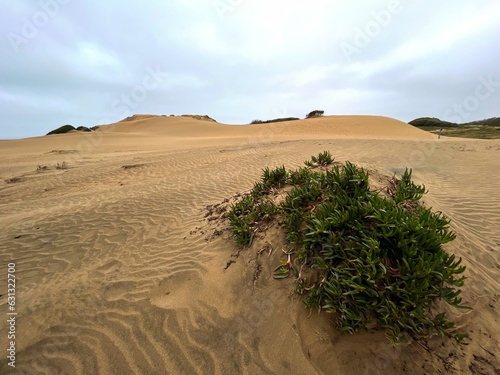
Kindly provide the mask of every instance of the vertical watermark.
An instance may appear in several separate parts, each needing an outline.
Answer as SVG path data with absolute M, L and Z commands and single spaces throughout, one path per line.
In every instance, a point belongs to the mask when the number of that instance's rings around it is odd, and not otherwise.
M 9 263 L 7 266 L 7 282 L 8 286 L 7 295 L 7 318 L 8 326 L 7 339 L 8 345 L 7 352 L 8 366 L 16 367 L 16 320 L 17 316 L 16 303 L 16 263 Z
M 7 33 L 7 38 L 11 46 L 15 53 L 19 53 L 21 46 L 26 45 L 38 35 L 41 29 L 47 26 L 53 18 L 54 19 L 60 12 L 61 6 L 67 4 L 72 0 L 42 0 L 38 2 L 40 9 L 38 10 L 29 17 L 23 17 L 21 26 L 18 32 L 14 32 L 12 31 Z
M 29 362 L 20 363 L 16 368 L 17 374 L 28 375 L 33 375 L 33 369 L 50 370 L 52 362 L 57 355 L 63 351 L 67 350 L 78 338 L 82 333 L 84 329 L 81 325 L 73 323 L 68 323 L 60 322 L 57 328 L 58 330 L 56 335 L 47 337 L 45 343 L 35 352 L 29 358 Z M 105 306 L 104 297 L 102 291 L 98 291 L 79 303 L 78 308 L 78 316 L 83 319 L 96 323 L 100 321 L 99 311 L 104 310 Z M 33 309 L 28 309 L 27 311 L 23 311 L 23 315 L 28 315 L 32 313 Z

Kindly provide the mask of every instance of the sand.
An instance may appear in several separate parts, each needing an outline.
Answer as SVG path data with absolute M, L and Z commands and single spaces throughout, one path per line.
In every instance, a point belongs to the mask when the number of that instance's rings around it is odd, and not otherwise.
M 337 116 L 283 123 L 242 126 L 228 125 L 188 117 L 136 116 L 131 120 L 105 126 L 95 133 L 74 133 L 0 142 L 0 261 L 2 279 L 0 297 L 2 351 L 7 348 L 6 264 L 15 261 L 17 280 L 16 369 L 10 368 L 4 355 L 0 358 L 0 374 L 370 374 L 499 373 L 500 215 L 500 141 L 441 138 L 391 118 L 366 116 Z M 460 329 L 470 334 L 470 345 L 458 348 L 451 341 L 435 337 L 424 343 L 390 347 L 382 332 L 343 336 L 333 330 L 327 314 L 309 313 L 293 290 L 293 280 L 275 281 L 270 274 L 278 262 L 280 249 L 257 258 L 257 247 L 239 252 L 226 231 L 213 234 L 223 224 L 207 220 L 207 205 L 215 205 L 240 192 L 248 191 L 266 166 L 298 167 L 313 154 L 329 149 L 338 161 L 352 161 L 384 177 L 412 166 L 415 180 L 430 189 L 424 203 L 448 215 L 458 236 L 446 249 L 465 259 L 467 280 L 462 297 L 474 310 L 450 310 Z M 279 246 L 278 236 L 269 235 L 258 243 Z

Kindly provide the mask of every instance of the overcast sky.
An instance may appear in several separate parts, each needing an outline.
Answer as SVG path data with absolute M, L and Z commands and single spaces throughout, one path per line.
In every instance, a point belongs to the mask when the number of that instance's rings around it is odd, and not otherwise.
M 19 0 L 13 1 L 1 0 L 0 89 L 0 139 L 42 135 L 64 124 L 90 126 L 117 121 L 135 113 L 170 114 L 207 114 L 222 123 L 243 124 L 255 120 L 289 116 L 304 117 L 310 110 L 321 109 L 328 115 L 345 114 L 385 115 L 406 121 L 423 116 L 431 116 L 458 122 L 500 116 L 500 2 L 496 0 L 471 1 L 459 0 L 319 0 L 311 1 L 287 0 L 177 0 L 145 1 Z

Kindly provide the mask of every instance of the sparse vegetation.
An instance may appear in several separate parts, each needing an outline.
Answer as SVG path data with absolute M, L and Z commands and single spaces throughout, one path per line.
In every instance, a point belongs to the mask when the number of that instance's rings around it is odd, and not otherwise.
M 414 126 L 417 127 L 433 127 L 440 128 L 451 127 L 455 127 L 460 126 L 456 123 L 454 123 L 441 120 L 437 118 L 423 117 L 422 118 L 418 118 L 409 122 L 409 124 Z
M 317 156 L 319 157 L 313 156 L 312 155 L 311 160 L 305 160 L 304 164 L 309 167 L 320 166 L 318 165 L 325 166 L 333 163 L 334 159 L 329 151 L 324 151 Z
M 471 126 L 500 126 L 500 118 L 496 117 L 464 123 L 456 123 L 444 121 L 437 118 L 424 117 L 418 118 L 409 122 L 412 125 L 418 127 L 433 127 L 444 128 L 448 127 Z
M 263 121 L 261 120 L 254 120 L 250 123 L 253 124 L 264 124 L 278 122 L 282 122 L 299 120 L 301 119 L 294 117 L 288 117 L 286 118 L 279 118 L 268 120 Z
M 80 126 L 76 128 L 73 126 L 68 124 L 60 127 L 47 133 L 47 135 L 60 134 L 64 134 L 73 131 L 73 130 L 83 132 L 90 132 L 98 129 L 99 127 L 100 126 L 96 126 L 89 128 L 84 126 Z
M 280 279 L 295 276 L 297 291 L 305 296 L 305 303 L 307 307 L 334 313 L 336 328 L 343 332 L 353 333 L 365 330 L 371 322 L 386 330 L 389 340 L 394 343 L 427 337 L 435 333 L 452 337 L 461 343 L 466 335 L 453 332 L 454 323 L 448 320 L 444 312 L 437 312 L 437 301 L 442 300 L 454 307 L 465 308 L 460 297 L 460 289 L 465 279 L 461 274 L 466 270 L 458 258 L 444 251 L 443 244 L 453 241 L 455 234 L 449 229 L 449 221 L 443 214 L 434 212 L 418 203 L 426 192 L 424 185 L 415 185 L 411 178 L 412 170 L 406 170 L 400 179 L 393 177 L 383 191 L 370 189 L 368 172 L 349 162 L 344 164 L 336 163 L 330 153 L 326 151 L 305 162 L 306 166 L 288 172 L 283 166 L 274 169 L 264 168 L 261 180 L 255 184 L 253 189 L 234 204 L 226 215 L 236 242 L 242 246 L 251 246 L 257 233 L 277 221 L 283 228 L 290 247 L 281 263 L 275 270 L 274 277 Z M 279 204 L 274 198 L 281 193 L 286 195 Z
M 455 137 L 479 139 L 500 139 L 500 118 L 496 117 L 487 119 L 458 124 L 441 120 L 437 118 L 422 117 L 411 121 L 408 124 L 418 127 L 423 130 L 449 137 Z
M 464 125 L 468 125 L 473 126 L 477 125 L 486 126 L 495 126 L 500 127 L 500 118 L 498 117 L 492 117 L 494 118 L 490 118 L 481 120 L 473 121 L 467 123 L 461 124 Z
M 44 171 L 49 169 L 48 166 L 44 165 L 38 165 L 37 168 L 37 172 L 39 172 Z
M 468 125 L 461 125 L 457 127 L 442 128 L 428 127 L 420 127 L 420 129 L 436 134 L 441 134 L 442 136 L 453 137 L 467 138 L 476 139 L 500 139 L 500 126 L 480 126 L 476 125 L 472 126 Z
M 47 133 L 47 135 L 60 134 L 68 133 L 69 132 L 73 130 L 76 130 L 74 126 L 70 125 L 64 125 L 60 127 Z
M 306 118 L 309 118 L 320 117 L 324 115 L 324 111 L 322 110 L 315 110 L 313 111 L 312 111 L 306 115 Z
M 64 161 L 61 163 L 57 163 L 55 167 L 58 170 L 63 170 L 68 169 L 68 166 L 66 162 Z

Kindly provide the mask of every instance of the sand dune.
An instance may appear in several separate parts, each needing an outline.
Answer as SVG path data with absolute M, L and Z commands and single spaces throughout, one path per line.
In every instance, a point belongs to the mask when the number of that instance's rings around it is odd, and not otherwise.
M 244 126 L 228 125 L 185 117 L 141 116 L 124 122 L 101 127 L 98 132 L 57 135 L 0 142 L 0 254 L 4 270 L 8 262 L 16 262 L 18 280 L 17 367 L 11 370 L 3 356 L 0 360 L 1 374 L 360 374 L 499 373 L 499 326 L 500 212 L 499 141 L 441 139 L 391 118 L 363 116 L 336 116 L 292 122 Z M 279 250 L 258 261 L 255 248 L 239 252 L 220 223 L 206 220 L 206 206 L 222 203 L 224 199 L 251 188 L 263 167 L 281 165 L 296 167 L 311 155 L 327 149 L 340 161 L 348 160 L 388 176 L 412 166 L 416 181 L 425 183 L 430 191 L 424 202 L 449 216 L 458 236 L 447 248 L 465 259 L 469 279 L 462 292 L 466 303 L 475 308 L 470 311 L 450 311 L 471 338 L 471 344 L 460 349 L 448 341 L 433 337 L 425 346 L 413 344 L 391 348 L 381 332 L 367 335 L 343 336 L 334 331 L 326 315 L 310 314 L 292 292 L 293 280 L 277 281 L 270 276 L 279 258 Z M 6 312 L 6 285 L 1 283 L 0 310 Z M 271 236 L 260 240 L 276 247 L 278 239 Z M 0 332 L 6 332 L 6 320 L 2 319 Z M 56 169 L 64 160 L 66 168 Z M 225 270 L 230 259 L 236 261 Z
M 257 124 L 249 126 L 240 126 L 221 124 L 216 122 L 196 121 L 189 117 L 172 117 L 158 116 L 152 117 L 141 115 L 127 121 L 101 127 L 100 131 L 117 133 L 158 134 L 184 138 L 210 137 L 247 136 L 262 133 L 287 135 L 293 137 L 315 137 L 322 135 L 335 137 L 378 138 L 390 139 L 399 138 L 424 139 L 434 139 L 436 136 L 397 120 L 385 117 L 367 116 L 329 116 L 295 121 L 264 124 Z

